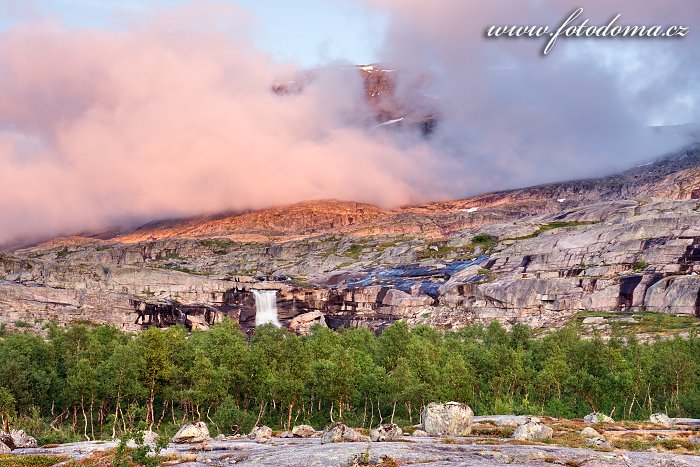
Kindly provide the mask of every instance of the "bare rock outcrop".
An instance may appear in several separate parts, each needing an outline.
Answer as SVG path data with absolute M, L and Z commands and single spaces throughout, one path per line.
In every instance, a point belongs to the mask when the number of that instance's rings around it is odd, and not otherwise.
M 336 423 L 324 431 L 321 438 L 321 443 L 323 444 L 343 442 L 364 442 L 369 441 L 370 438 L 357 432 L 351 428 L 341 423 Z
M 6 431 L 0 430 L 0 443 L 1 443 L 9 449 L 12 450 L 16 448 L 15 442 L 11 434 L 4 432 Z
M 592 412 L 594 413 L 589 414 L 584 417 L 584 422 L 594 424 L 609 423 L 614 423 L 614 419 L 602 413 L 596 412 Z
M 655 424 L 661 425 L 668 428 L 672 427 L 674 424 L 673 420 L 664 413 L 655 413 L 650 416 L 649 421 Z
M 304 313 L 295 317 L 290 321 L 288 326 L 291 331 L 301 335 L 307 335 L 313 326 L 317 324 L 324 326 L 326 325 L 323 313 L 319 311 L 314 311 L 310 312 Z
M 312 426 L 308 425 L 299 425 L 293 427 L 291 432 L 294 437 L 305 438 L 313 437 L 318 435 L 318 433 Z
M 196 422 L 191 424 L 187 424 L 180 428 L 177 433 L 173 436 L 172 441 L 174 443 L 196 443 L 205 441 L 210 439 L 210 434 L 205 422 Z
M 257 443 L 265 443 L 269 442 L 272 437 L 272 432 L 271 428 L 265 425 L 259 425 L 254 427 L 251 431 L 248 436 L 249 439 L 253 440 Z
M 37 440 L 33 437 L 28 435 L 24 430 L 19 430 L 13 429 L 10 434 L 14 443 L 15 448 L 36 448 L 38 444 L 37 445 Z
M 457 402 L 449 402 L 445 403 L 431 403 L 426 406 L 421 413 L 421 422 L 422 430 L 432 436 L 467 436 L 471 433 L 473 420 L 473 413 L 470 407 L 465 404 Z
M 520 440 L 540 441 L 546 439 L 551 438 L 554 432 L 552 428 L 540 422 L 539 419 L 531 418 L 525 423 L 517 427 L 513 434 L 513 439 Z
M 581 430 L 581 435 L 587 438 L 598 438 L 601 436 L 599 432 L 593 428 L 591 427 L 586 427 Z
M 394 441 L 401 438 L 403 434 L 402 429 L 398 425 L 391 423 L 393 424 L 382 424 L 378 427 L 371 430 L 370 433 L 370 437 L 371 441 L 377 442 L 386 441 Z

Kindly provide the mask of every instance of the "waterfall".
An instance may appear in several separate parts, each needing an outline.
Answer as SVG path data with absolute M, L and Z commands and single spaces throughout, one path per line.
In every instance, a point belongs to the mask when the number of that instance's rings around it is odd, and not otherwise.
M 255 327 L 265 324 L 270 323 L 277 327 L 281 327 L 281 324 L 277 316 L 276 290 L 261 290 L 253 289 L 252 292 L 255 299 L 256 308 Z

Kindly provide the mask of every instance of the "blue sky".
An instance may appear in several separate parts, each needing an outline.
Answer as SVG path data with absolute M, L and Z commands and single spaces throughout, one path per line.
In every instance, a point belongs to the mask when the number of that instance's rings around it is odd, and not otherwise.
M 371 11 L 359 1 L 343 0 L 231 0 L 250 12 L 257 22 L 251 32 L 254 40 L 280 60 L 297 62 L 305 66 L 311 66 L 337 59 L 342 59 L 357 63 L 375 62 L 375 50 L 381 39 L 386 18 L 375 11 Z M 139 14 L 155 8 L 175 6 L 187 0 L 44 0 L 32 2 L 27 0 L 0 0 L 0 31 L 30 16 L 51 17 L 70 27 L 88 27 L 107 28 L 113 26 L 115 16 L 122 14 Z

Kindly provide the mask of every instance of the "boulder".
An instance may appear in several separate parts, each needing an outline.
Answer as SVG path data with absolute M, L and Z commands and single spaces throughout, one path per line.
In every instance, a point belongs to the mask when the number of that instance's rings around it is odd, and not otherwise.
M 291 331 L 303 335 L 308 335 L 314 324 L 321 324 L 322 326 L 326 326 L 324 315 L 319 311 L 313 311 L 311 312 L 304 313 L 295 317 L 290 321 L 288 326 Z
M 359 434 L 354 430 L 341 423 L 336 423 L 324 431 L 321 440 L 321 444 L 335 443 L 340 442 L 364 442 L 369 441 L 369 437 Z
M 473 413 L 470 407 L 465 404 L 456 402 L 442 403 L 431 403 L 426 406 L 421 413 L 421 427 L 428 435 L 435 436 L 467 436 L 471 433 L 473 418 Z
M 412 436 L 417 437 L 425 437 L 429 436 L 428 433 L 423 430 L 417 429 L 419 430 L 415 430 L 412 434 Z
M 587 423 L 597 424 L 602 423 L 614 423 L 614 419 L 604 414 L 598 412 L 594 412 L 584 417 L 584 421 Z
M 295 436 L 289 431 L 284 431 L 278 436 L 281 438 L 292 438 Z
M 179 429 L 172 439 L 172 442 L 177 443 L 196 443 L 205 441 L 210 439 L 210 434 L 205 422 L 196 422 L 194 423 L 185 425 Z
M 650 416 L 649 421 L 652 423 L 661 425 L 665 427 L 670 427 L 674 424 L 672 419 L 663 413 L 655 413 Z
M 0 442 L 0 454 L 7 454 L 11 453 L 12 450 L 5 444 L 2 442 Z
M 310 425 L 300 425 L 293 427 L 292 432 L 293 436 L 303 438 L 307 438 L 311 437 L 316 436 L 318 432 Z
M 403 434 L 402 430 L 398 425 L 394 424 L 383 424 L 378 427 L 370 431 L 370 437 L 371 441 L 377 442 L 386 441 L 393 441 L 399 439 Z
M 38 445 L 36 439 L 30 436 L 23 430 L 16 430 L 12 429 L 10 434 L 14 442 L 15 448 L 36 448 Z
M 251 431 L 248 436 L 249 439 L 253 440 L 257 443 L 267 443 L 272 437 L 272 432 L 271 428 L 265 425 L 259 425 L 254 427 Z
M 528 421 L 528 422 L 518 427 L 513 434 L 513 439 L 520 440 L 525 440 L 538 441 L 550 438 L 552 437 L 554 431 L 552 428 L 537 421 Z
M 516 427 L 521 425 L 527 422 L 528 417 L 520 415 L 493 415 L 489 416 L 477 416 L 473 417 L 473 423 L 492 423 L 498 426 Z
M 158 433 L 148 430 L 142 432 L 143 434 L 143 442 L 146 444 L 156 444 L 160 438 L 160 436 Z
M 0 443 L 2 443 L 6 446 L 11 450 L 15 449 L 16 447 L 13 437 L 9 434 L 2 430 L 0 430 Z
M 612 443 L 604 438 L 605 437 L 594 437 L 587 440 L 588 445 L 592 447 L 607 448 L 612 448 Z
M 585 427 L 581 432 L 580 431 L 581 435 L 587 438 L 592 438 L 601 437 L 600 433 L 593 428 L 591 427 Z

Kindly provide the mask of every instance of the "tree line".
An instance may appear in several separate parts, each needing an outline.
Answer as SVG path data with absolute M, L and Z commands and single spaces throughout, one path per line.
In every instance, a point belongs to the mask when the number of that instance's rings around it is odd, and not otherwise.
M 700 339 L 694 335 L 644 344 L 631 337 L 614 337 L 608 341 L 582 338 L 573 325 L 536 338 L 527 326 L 515 325 L 508 331 L 496 323 L 447 332 L 423 326 L 410 328 L 404 323 L 393 324 L 378 336 L 365 329 L 349 329 L 336 332 L 317 325 L 307 337 L 269 326 L 259 327 L 250 339 L 230 320 L 203 331 L 187 332 L 183 327 L 152 328 L 133 336 L 108 326 L 75 325 L 64 329 L 50 324 L 44 337 L 24 332 L 9 333 L 0 338 L 0 414 L 3 424 L 23 428 L 45 442 L 109 438 L 144 427 L 169 434 L 189 420 L 204 420 L 214 433 L 246 432 L 258 422 L 280 430 L 305 422 L 319 428 L 338 420 L 360 428 L 391 421 L 403 425 L 418 423 L 421 407 L 432 401 L 458 401 L 468 403 L 476 414 L 539 414 L 576 419 L 596 410 L 621 419 L 643 419 L 660 410 L 672 416 L 700 416 Z

